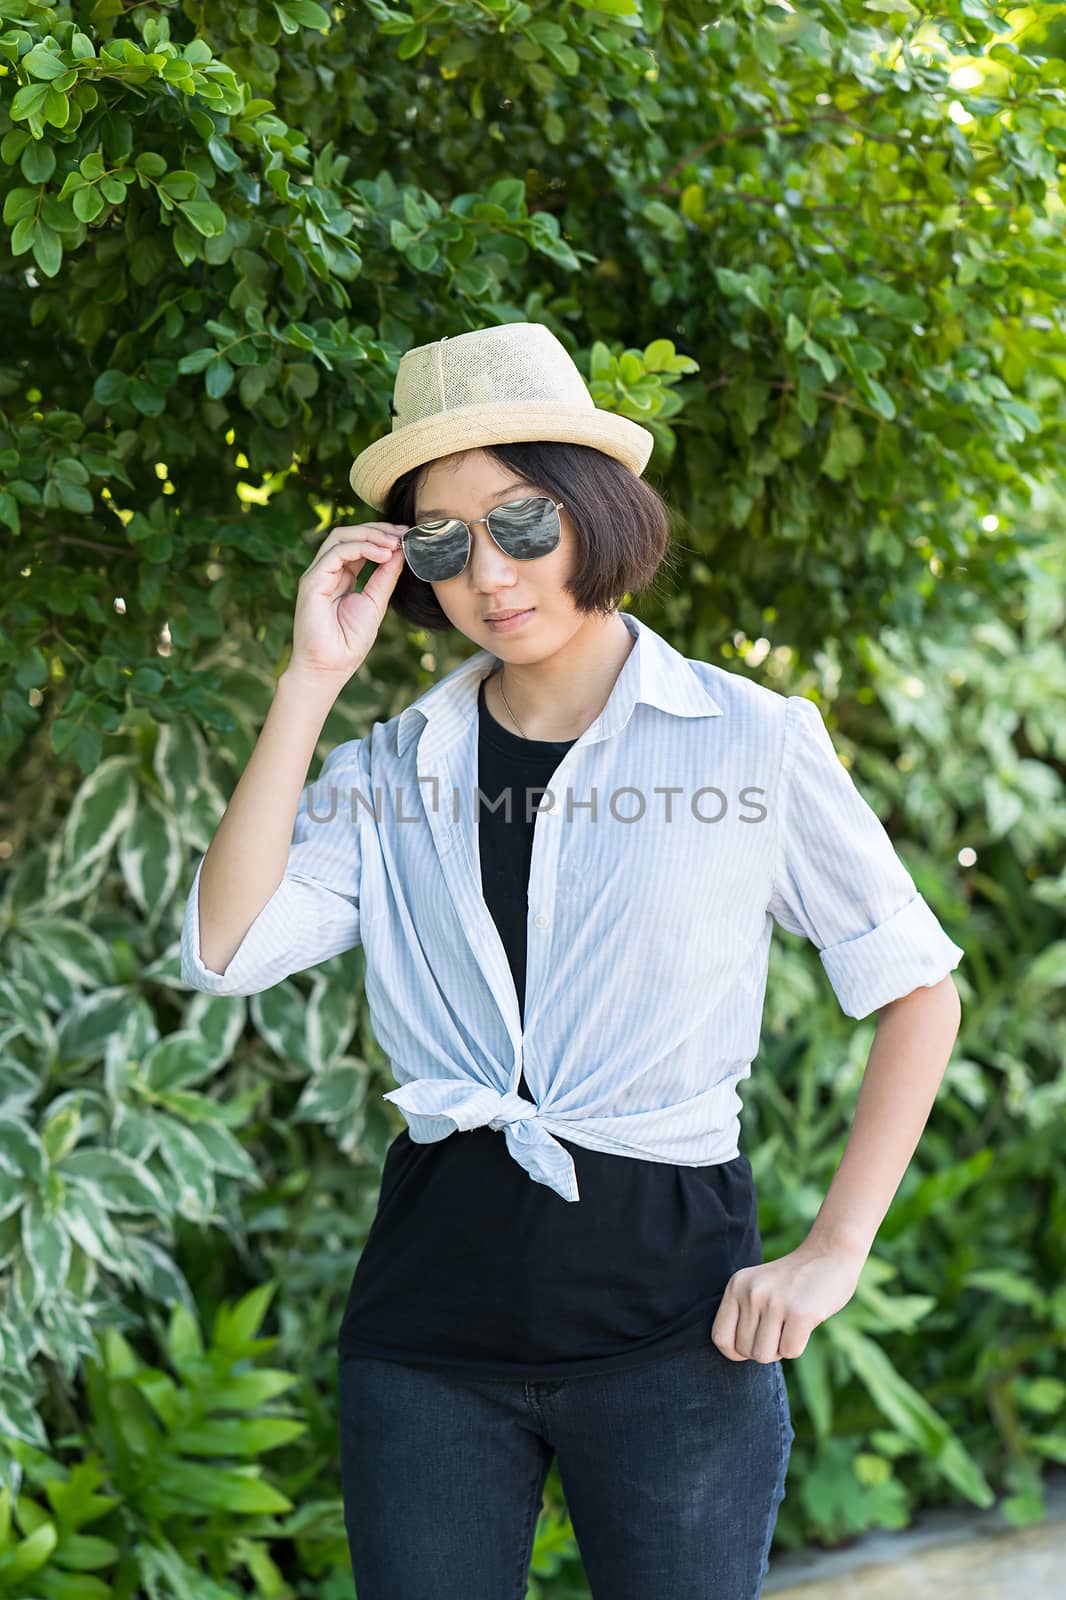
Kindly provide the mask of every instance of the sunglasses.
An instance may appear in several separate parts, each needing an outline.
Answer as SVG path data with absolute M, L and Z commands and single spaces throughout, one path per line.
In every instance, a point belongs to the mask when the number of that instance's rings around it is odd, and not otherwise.
M 471 548 L 471 526 L 484 521 L 493 540 L 504 553 L 516 560 L 533 560 L 550 553 L 558 547 L 561 535 L 559 512 L 564 503 L 551 501 L 546 495 L 507 502 L 496 507 L 484 517 L 467 522 L 453 518 L 429 520 L 411 527 L 401 536 L 404 556 L 415 576 L 427 582 L 445 581 L 459 575 L 466 568 Z

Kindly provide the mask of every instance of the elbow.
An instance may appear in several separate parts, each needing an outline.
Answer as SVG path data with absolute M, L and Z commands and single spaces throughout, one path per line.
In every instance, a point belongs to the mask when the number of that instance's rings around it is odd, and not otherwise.
M 264 986 L 249 983 L 238 971 L 234 972 L 234 964 L 232 960 L 223 972 L 217 972 L 193 956 L 187 946 L 183 947 L 180 968 L 182 982 L 192 988 L 212 995 L 229 997 L 236 996 L 246 996 L 258 992 Z

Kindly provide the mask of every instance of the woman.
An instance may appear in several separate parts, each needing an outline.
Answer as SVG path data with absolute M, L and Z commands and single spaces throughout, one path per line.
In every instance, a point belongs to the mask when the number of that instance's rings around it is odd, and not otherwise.
M 251 994 L 361 942 L 372 1025 L 400 1086 L 386 1094 L 407 1123 L 387 1152 L 377 1212 L 352 1282 L 338 1343 L 342 1474 L 347 1529 L 359 1600 L 500 1600 L 524 1595 L 542 1487 L 554 1457 L 595 1600 L 741 1600 L 760 1591 L 794 1437 L 781 1359 L 799 1354 L 812 1327 L 845 1304 L 925 1117 L 920 1106 L 866 1118 L 860 1173 L 841 1171 L 803 1247 L 763 1264 L 750 1162 L 738 1149 L 738 1086 L 757 1052 L 772 923 L 813 939 L 844 1011 L 859 1018 L 877 1009 L 895 1058 L 943 1072 L 958 1019 L 951 971 L 960 958 L 838 760 L 816 707 L 683 655 L 617 603 L 649 586 L 668 551 L 664 503 L 641 478 L 653 440 L 640 425 L 596 408 L 573 361 L 547 328 L 511 323 L 408 350 L 396 375 L 393 431 L 356 458 L 351 484 L 385 519 L 331 532 L 299 584 L 292 653 L 256 747 L 189 892 L 183 941 L 184 977 L 210 993 Z M 300 788 L 328 710 L 370 651 L 390 599 L 409 622 L 459 631 L 480 648 L 395 717 L 329 752 L 317 782 Z

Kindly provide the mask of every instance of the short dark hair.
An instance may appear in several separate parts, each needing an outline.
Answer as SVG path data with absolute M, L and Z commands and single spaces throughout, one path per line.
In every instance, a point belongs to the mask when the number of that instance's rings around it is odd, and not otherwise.
M 527 481 L 537 485 L 562 502 L 577 535 L 579 552 L 574 572 L 566 587 L 579 611 L 607 614 L 625 596 L 649 590 L 661 565 L 669 565 L 670 513 L 666 502 L 652 486 L 623 463 L 595 448 L 571 442 L 524 441 L 484 446 L 486 453 Z M 405 620 L 420 628 L 442 630 L 453 626 L 439 604 L 431 584 L 417 578 L 405 563 L 390 597 L 390 603 Z M 416 494 L 420 479 L 430 462 L 402 474 L 390 488 L 382 513 L 383 520 L 407 526 L 414 525 Z

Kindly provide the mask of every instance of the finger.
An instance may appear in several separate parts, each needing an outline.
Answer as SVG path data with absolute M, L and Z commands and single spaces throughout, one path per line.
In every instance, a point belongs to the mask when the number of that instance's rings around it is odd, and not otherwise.
M 765 1364 L 771 1363 L 780 1359 L 780 1343 L 784 1330 L 784 1320 L 778 1315 L 765 1314 L 760 1320 L 760 1325 L 756 1343 L 753 1347 L 753 1358 Z
M 734 1340 L 737 1349 L 743 1359 L 752 1359 L 760 1321 L 760 1314 L 758 1308 L 752 1305 L 749 1294 L 740 1308 Z
M 353 539 L 380 537 L 400 536 L 407 530 L 405 525 L 382 522 L 373 522 L 359 525 L 340 525 L 331 530 L 315 554 L 318 555 L 338 542 L 346 542 Z
M 312 574 L 341 572 L 345 566 L 358 567 L 365 560 L 376 553 L 382 555 L 391 555 L 400 549 L 400 545 L 381 536 L 341 541 L 323 547 L 302 575 L 306 577 Z
M 386 523 L 372 523 L 367 525 L 343 526 L 333 529 L 316 552 L 309 568 L 315 566 L 320 559 L 339 546 L 364 543 L 382 543 L 391 547 L 396 546 L 406 529 L 401 525 Z
M 360 530 L 353 538 L 335 540 L 322 546 L 311 565 L 314 565 L 337 550 L 345 550 L 358 549 L 364 546 L 377 546 L 389 549 L 401 548 L 399 536 L 376 530 Z
M 792 1362 L 807 1349 L 807 1342 L 813 1332 L 813 1328 L 808 1328 L 803 1323 L 795 1322 L 794 1318 L 785 1317 L 777 1349 L 781 1352 L 781 1360 Z
M 739 1313 L 739 1309 L 735 1296 L 727 1292 L 721 1302 L 712 1327 L 712 1339 L 721 1353 L 731 1360 L 738 1361 L 746 1359 L 736 1348 L 736 1333 Z
M 387 604 L 403 566 L 402 560 L 395 560 L 391 558 L 371 572 L 360 593 L 371 600 L 378 612 L 379 622 L 383 619 Z M 355 591 L 351 591 L 350 595 L 344 598 L 350 598 Z

